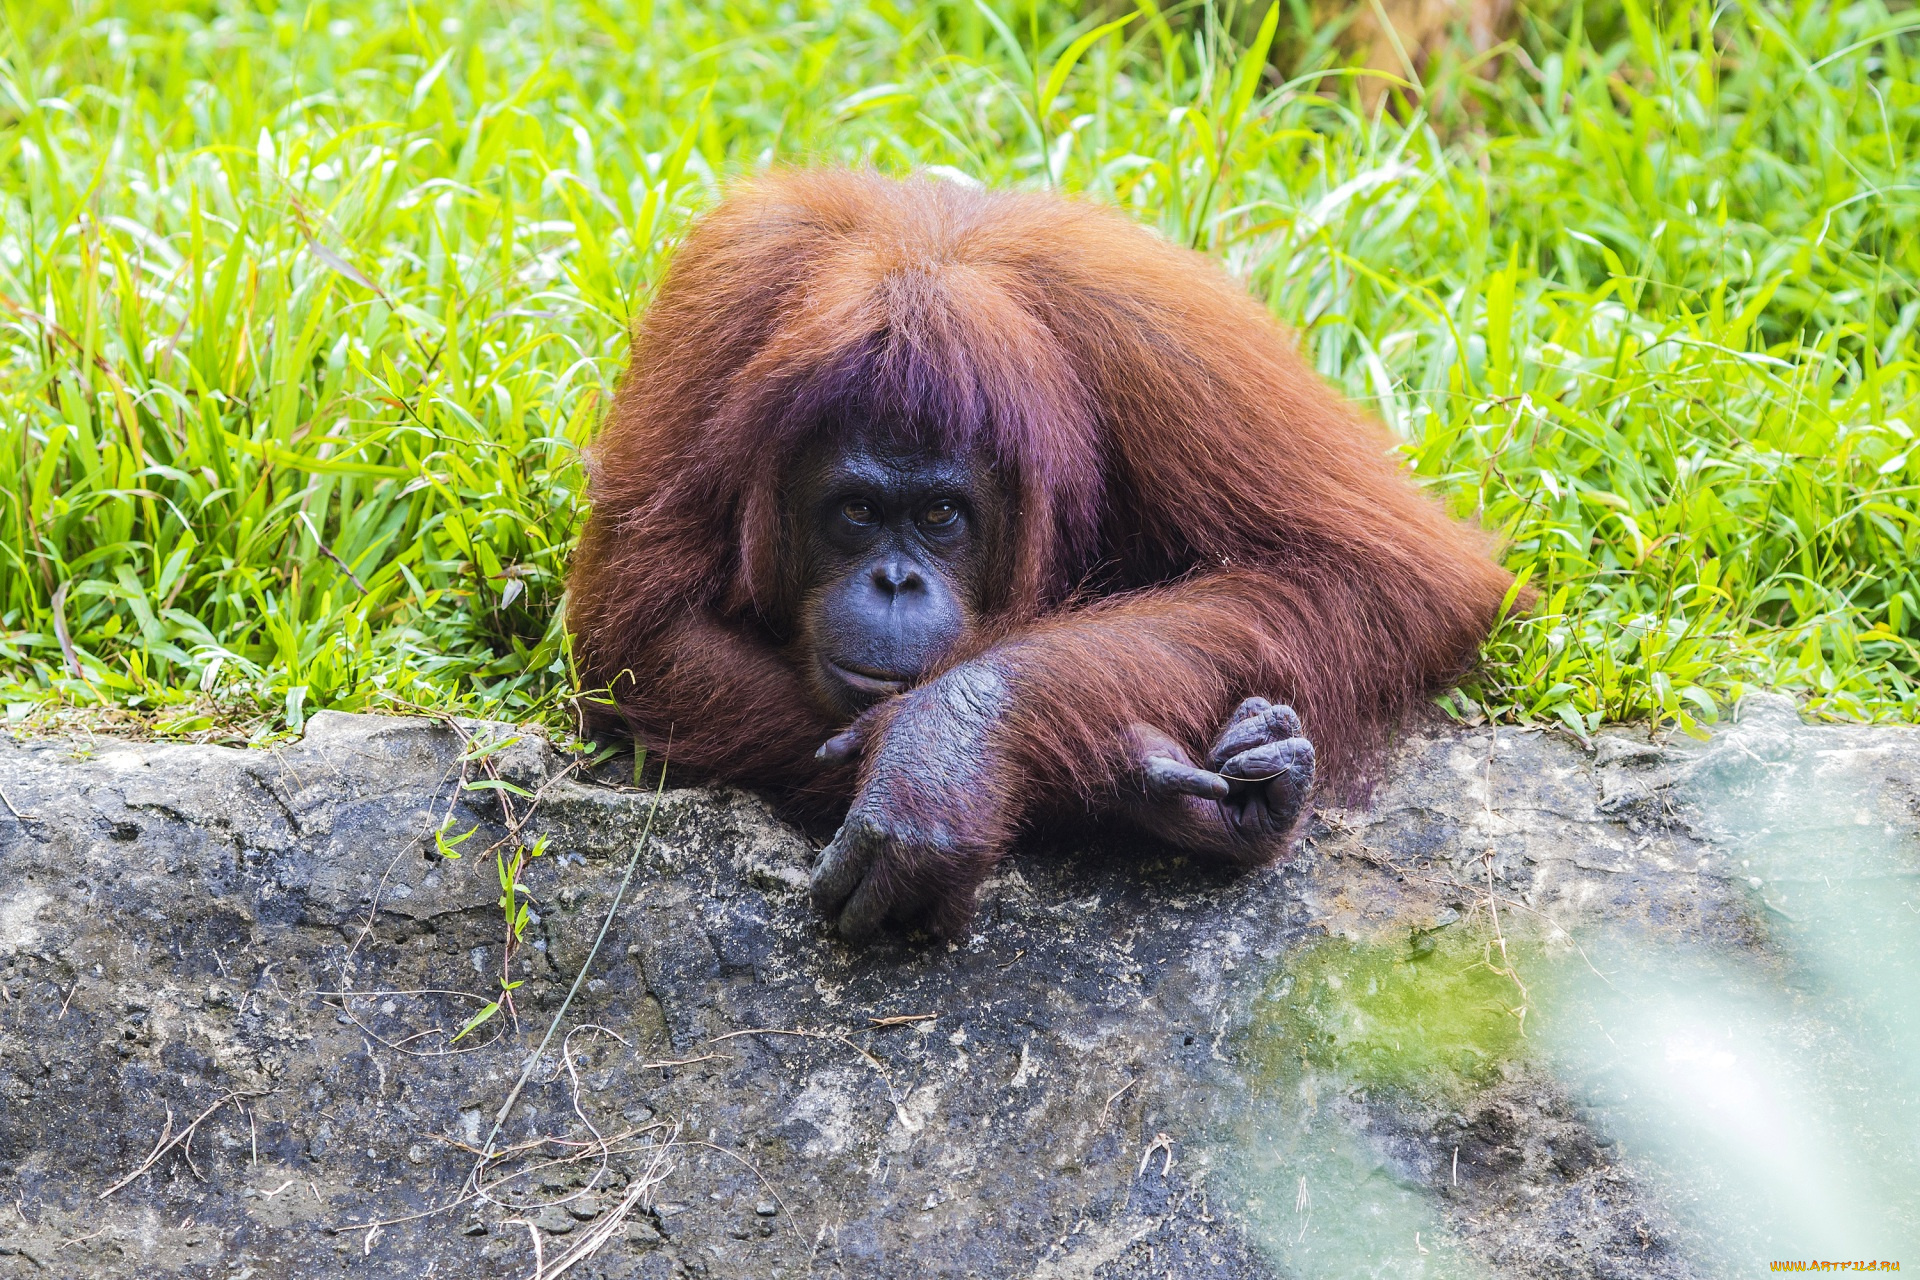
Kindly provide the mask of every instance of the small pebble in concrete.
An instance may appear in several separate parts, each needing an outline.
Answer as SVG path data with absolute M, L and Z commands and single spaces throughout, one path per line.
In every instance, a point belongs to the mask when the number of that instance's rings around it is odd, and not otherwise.
M 565 1207 L 559 1205 L 551 1204 L 543 1207 L 535 1217 L 534 1221 L 536 1228 L 549 1235 L 563 1235 L 571 1232 L 575 1226 L 574 1220 Z

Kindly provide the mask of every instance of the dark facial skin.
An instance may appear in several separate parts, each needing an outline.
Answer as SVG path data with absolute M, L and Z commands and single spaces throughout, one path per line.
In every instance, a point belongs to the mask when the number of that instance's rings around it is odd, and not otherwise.
M 857 440 L 804 459 L 790 490 L 789 507 L 804 547 L 808 581 L 800 610 L 797 660 L 818 698 L 834 712 L 850 718 L 882 698 L 911 688 L 965 636 L 979 608 L 975 587 L 983 554 L 984 521 L 998 498 L 982 467 L 925 452 L 890 450 Z

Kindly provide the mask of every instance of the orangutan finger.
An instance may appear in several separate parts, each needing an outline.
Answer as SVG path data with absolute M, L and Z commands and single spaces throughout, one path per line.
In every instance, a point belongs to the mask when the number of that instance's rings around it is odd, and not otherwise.
M 862 731 L 860 726 L 856 725 L 830 738 L 816 750 L 816 759 L 824 763 L 833 764 L 842 763 L 856 757 L 862 744 Z
M 856 816 L 849 819 L 823 851 L 813 873 L 811 884 L 812 899 L 817 910 L 828 916 L 835 916 L 868 874 L 884 841 L 869 819 Z
M 869 875 L 852 895 L 839 915 L 836 924 L 836 931 L 845 942 L 857 945 L 868 941 L 879 932 L 887 914 L 889 903 L 879 887 L 879 877 Z
M 1221 766 L 1223 774 L 1229 779 L 1262 780 L 1285 776 L 1303 783 L 1310 783 L 1315 770 L 1315 754 L 1312 744 L 1304 738 L 1295 738 L 1264 744 L 1234 755 Z
M 931 889 L 900 893 L 898 884 L 881 885 L 887 877 L 876 874 L 867 877 L 842 911 L 835 927 L 842 939 L 854 945 L 870 941 L 889 920 L 906 921 L 922 914 L 934 896 Z
M 1298 738 L 1299 719 L 1290 708 L 1269 706 L 1263 710 L 1228 726 L 1220 735 L 1209 754 L 1209 762 L 1218 768 L 1228 759 L 1261 745 Z
M 1144 769 L 1149 794 L 1158 799 L 1165 799 L 1180 795 L 1190 795 L 1210 799 L 1223 799 L 1229 791 L 1228 781 L 1217 774 L 1162 756 L 1147 759 Z
M 1244 699 L 1236 708 L 1227 721 L 1227 726 L 1230 727 L 1269 709 L 1272 704 L 1265 698 L 1255 696 Z

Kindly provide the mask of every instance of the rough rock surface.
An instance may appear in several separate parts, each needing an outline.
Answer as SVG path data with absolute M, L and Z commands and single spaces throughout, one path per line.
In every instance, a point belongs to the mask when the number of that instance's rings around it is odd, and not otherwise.
M 1920 734 L 1805 726 L 1770 699 L 1709 747 L 1620 733 L 1585 748 L 1555 734 L 1459 729 L 1408 740 L 1367 812 L 1329 812 L 1293 867 L 1236 877 L 1114 841 L 1087 851 L 1024 850 L 989 884 L 974 935 L 958 947 L 901 937 L 857 951 L 825 935 L 805 900 L 812 845 L 749 793 L 686 788 L 653 793 L 590 778 L 539 739 L 496 726 L 317 714 L 302 741 L 267 752 L 98 740 L 0 743 L 0 1276 L 526 1276 L 580 1251 L 570 1276 L 1254 1277 L 1318 1273 L 1271 1243 L 1286 1225 L 1246 1193 L 1262 1122 L 1242 1045 L 1289 953 L 1318 937 L 1399 938 L 1495 900 L 1509 930 L 1557 935 L 1593 923 L 1765 950 L 1770 908 L 1687 800 L 1689 780 L 1753 756 L 1854 751 L 1862 802 L 1911 835 Z M 1352 1093 L 1338 1112 L 1396 1183 L 1423 1197 L 1483 1275 L 1701 1275 L 1666 1207 L 1550 1075 L 1520 1064 L 1463 1104 Z M 496 855 L 546 842 L 521 877 L 533 907 L 510 968 L 513 1005 L 456 1042 L 450 1036 L 498 991 L 505 937 Z M 637 844 L 641 857 L 576 997 L 498 1134 L 475 1199 L 476 1153 L 588 955 Z M 449 862 L 435 842 L 473 830 Z

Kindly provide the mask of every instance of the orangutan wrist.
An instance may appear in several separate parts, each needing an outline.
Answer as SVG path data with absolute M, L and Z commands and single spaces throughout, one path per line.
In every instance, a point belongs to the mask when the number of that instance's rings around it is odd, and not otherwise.
M 996 765 L 995 743 L 1012 700 L 1011 687 L 998 667 L 989 660 L 978 659 L 953 667 L 933 680 L 899 696 L 884 726 L 874 733 L 864 773 L 870 784 L 893 774 L 901 781 L 911 778 L 926 787 L 967 778 L 974 785 L 987 785 Z

